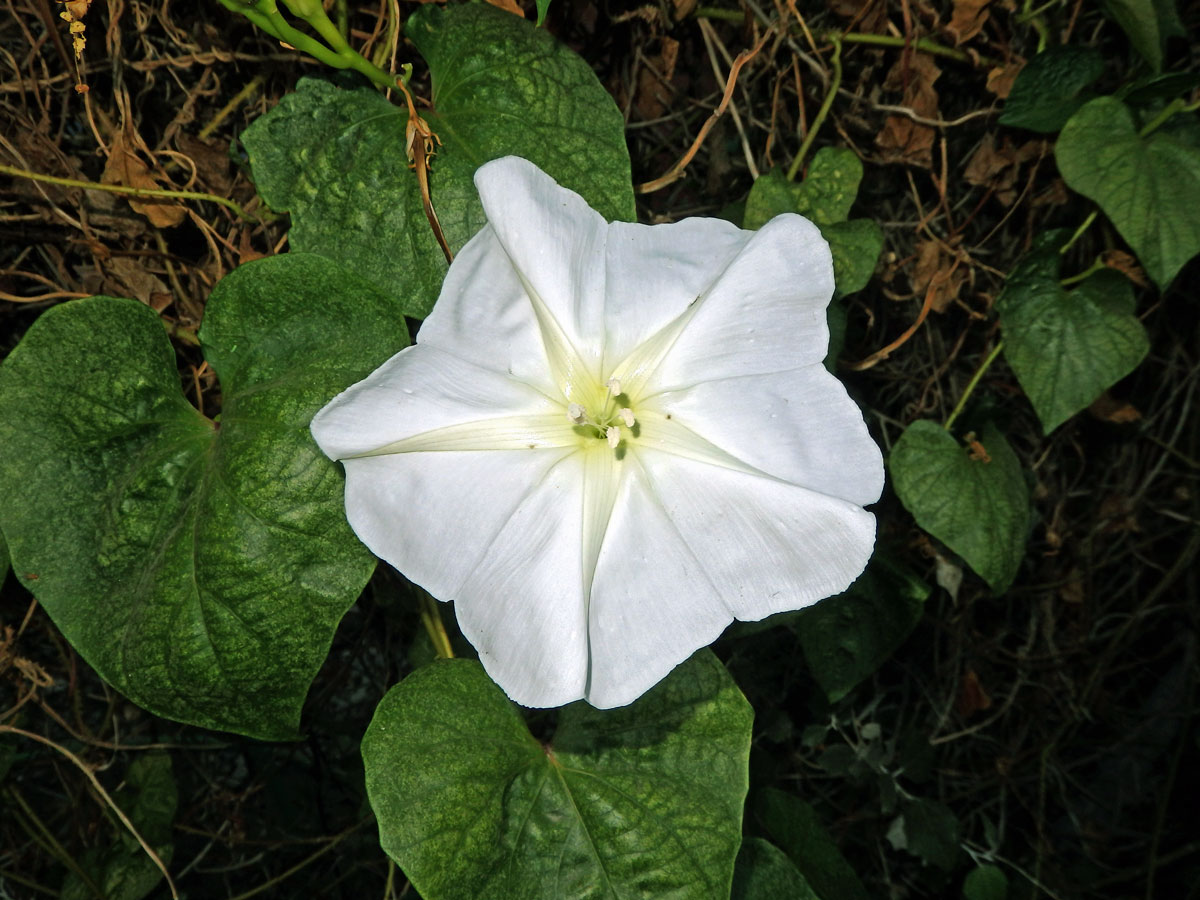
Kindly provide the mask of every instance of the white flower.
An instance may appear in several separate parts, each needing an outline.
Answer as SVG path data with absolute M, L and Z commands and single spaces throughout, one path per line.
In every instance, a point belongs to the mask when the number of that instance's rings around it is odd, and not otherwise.
M 797 215 L 780 216 L 753 233 L 716 219 L 690 219 L 664 226 L 610 223 L 526 160 L 510 157 L 482 165 L 475 178 L 488 223 L 458 254 L 416 342 L 335 399 L 314 418 L 312 432 L 324 453 L 345 463 L 348 521 L 370 549 L 440 600 L 454 600 L 458 621 L 491 677 L 519 704 L 552 707 L 583 698 L 601 709 L 630 703 L 736 619 L 752 620 L 805 606 L 846 588 L 861 572 L 874 546 L 875 518 L 861 507 L 879 498 L 883 463 L 855 404 L 822 364 L 828 343 L 825 309 L 834 287 L 830 251 L 814 225 Z

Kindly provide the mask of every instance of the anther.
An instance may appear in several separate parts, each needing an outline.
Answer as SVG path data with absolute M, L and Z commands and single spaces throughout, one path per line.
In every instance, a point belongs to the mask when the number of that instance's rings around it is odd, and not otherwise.
M 619 410 L 618 415 L 619 417 L 626 427 L 632 428 L 635 423 L 635 418 L 632 409 L 627 407 Z
M 586 420 L 586 410 L 581 404 L 572 402 L 568 405 L 567 412 L 568 417 L 574 424 L 579 425 L 583 424 Z
M 615 377 L 609 379 L 606 383 L 609 392 L 609 396 L 615 397 L 622 393 L 620 381 Z
M 620 442 L 620 430 L 618 426 L 609 426 L 605 432 L 608 445 L 612 449 L 616 450 Z

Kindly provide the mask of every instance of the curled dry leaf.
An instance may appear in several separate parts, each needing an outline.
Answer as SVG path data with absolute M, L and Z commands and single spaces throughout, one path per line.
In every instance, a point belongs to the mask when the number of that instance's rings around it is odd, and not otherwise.
M 1150 283 L 1144 271 L 1133 255 L 1125 251 L 1117 249 L 1112 249 L 1104 252 L 1101 257 L 1103 264 L 1107 267 L 1120 272 L 1137 285 L 1144 288 L 1150 287 Z
M 524 18 L 524 12 L 516 0 L 487 0 L 485 1 L 498 8 L 522 18 Z
M 884 87 L 889 90 L 899 90 L 903 92 L 901 104 L 911 109 L 920 117 L 938 119 L 938 95 L 933 85 L 942 72 L 930 55 L 919 53 L 905 53 L 899 58 L 886 77 Z M 936 132 L 934 128 L 903 115 L 889 115 L 876 141 L 886 162 L 903 162 L 930 168 L 932 164 L 932 148 Z
M 157 191 L 160 186 L 147 167 L 129 146 L 123 133 L 117 132 L 113 138 L 110 155 L 101 178 L 102 183 Z M 137 212 L 143 215 L 158 228 L 177 226 L 182 222 L 186 214 L 184 207 L 175 201 L 145 199 L 129 196 L 130 206 Z
M 989 16 L 988 7 L 992 0 L 954 0 L 952 17 L 946 28 L 953 37 L 956 45 L 961 45 L 974 37 L 981 31 Z
M 931 309 L 936 312 L 943 312 L 958 296 L 963 285 L 969 277 L 969 269 L 956 264 L 957 257 L 945 250 L 941 241 L 923 240 L 917 245 L 917 258 L 911 277 L 913 291 L 920 297 L 924 297 L 927 291 L 933 290 Z
M 992 188 L 998 200 L 1005 206 L 1011 206 L 1018 196 L 1016 186 L 1021 165 L 1038 157 L 1045 149 L 1045 142 L 1036 140 L 1027 142 L 1017 147 L 1006 135 L 1001 146 L 997 149 L 994 136 L 988 132 L 964 169 L 964 178 L 972 185 Z
M 999 99 L 1007 99 L 1012 89 L 1015 80 L 1025 64 L 1025 59 L 1019 59 L 991 69 L 988 74 L 986 85 L 987 90 L 993 94 Z
M 967 717 L 977 712 L 987 710 L 992 706 L 993 702 L 990 696 L 983 686 L 978 675 L 972 668 L 968 668 L 963 675 L 956 700 L 956 710 L 960 716 Z
M 1131 404 L 1113 397 L 1111 393 L 1105 390 L 1088 408 L 1089 413 L 1096 418 L 1114 424 L 1123 425 L 1139 421 L 1142 417 L 1141 412 Z
M 672 83 L 680 46 L 678 41 L 662 35 L 659 39 L 659 52 L 646 60 L 644 64 L 639 70 L 635 99 L 635 106 L 643 119 L 656 119 L 666 112 L 675 93 Z

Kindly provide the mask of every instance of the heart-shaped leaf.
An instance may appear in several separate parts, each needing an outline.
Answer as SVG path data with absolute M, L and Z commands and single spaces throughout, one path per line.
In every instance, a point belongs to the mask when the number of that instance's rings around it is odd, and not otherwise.
M 585 61 L 531 23 L 486 3 L 442 7 L 422 6 L 407 19 L 406 34 L 430 65 L 434 109 L 420 112 L 441 140 L 431 164 L 431 197 L 449 245 L 456 252 L 485 222 L 472 179 L 479 164 L 509 154 L 529 159 L 610 219 L 634 219 L 634 203 L 622 115 Z M 347 89 L 307 78 L 243 134 L 258 189 L 271 208 L 292 212 L 291 247 L 335 259 L 395 297 L 404 315 L 427 316 L 438 295 L 447 265 L 426 218 L 416 175 L 408 167 L 406 155 L 407 110 L 368 86 Z
M 779 169 L 774 169 L 756 179 L 746 203 L 743 228 L 758 229 L 771 218 L 785 212 L 794 212 L 809 218 L 818 226 L 845 221 L 856 198 L 863 174 L 862 162 L 853 151 L 845 148 L 824 147 L 815 154 L 803 181 L 794 183 Z
M 105 679 L 140 705 L 168 718 L 269 739 L 295 738 L 301 704 L 340 619 L 369 578 L 376 562 L 348 528 L 342 509 L 343 478 L 338 466 L 321 454 L 307 431 L 312 414 L 340 390 L 365 375 L 408 341 L 391 300 L 322 257 L 290 254 L 249 263 L 220 281 L 210 298 L 200 336 L 209 362 L 221 378 L 222 411 L 216 423 L 199 414 L 182 394 L 175 356 L 158 316 L 136 301 L 99 297 L 67 303 L 44 312 L 0 368 L 0 519 L 21 577 L 74 647 Z
M 1128 106 L 1109 96 L 1090 101 L 1071 117 L 1061 133 L 1054 150 L 1058 166 L 1068 186 L 1096 202 L 1114 224 L 1159 287 L 1165 289 L 1185 263 L 1200 251 L 1200 149 L 1163 130 L 1141 137 Z
M 864 573 L 844 594 L 826 599 L 801 612 L 795 626 L 810 671 L 831 702 L 836 702 L 877 669 L 905 640 L 919 621 L 930 590 L 928 585 L 878 551 Z
M 1024 552 L 1029 523 L 1029 495 L 1019 462 L 1003 435 L 991 425 L 983 431 L 977 446 L 964 447 L 946 429 L 929 420 L 917 420 L 908 427 L 894 447 L 888 461 L 894 489 L 919 526 L 952 549 L 998 593 L 1004 592 L 1014 579 Z
M 1138 365 L 1150 348 L 1144 327 L 1134 314 L 1135 300 L 1129 281 L 1114 271 L 1101 271 L 1089 277 L 1069 292 L 1058 281 L 1059 252 L 1050 248 L 1029 254 L 1011 273 L 997 304 L 1005 334 L 1005 356 L 1034 407 L 1046 434 L 1095 400 L 1106 389 Z
M 783 849 L 822 900 L 868 900 L 869 895 L 858 876 L 838 849 L 813 807 L 799 798 L 774 788 L 768 788 L 756 794 L 754 806 L 755 817 L 775 843 Z
M 1042 133 L 1058 132 L 1073 114 L 1089 99 L 1086 89 L 1101 76 L 1104 68 L 1103 56 L 1094 47 L 1069 46 L 1051 47 L 1036 55 L 1019 72 L 998 121 L 1002 125 L 1019 127 Z
M 474 660 L 439 661 L 417 671 L 391 690 L 378 707 L 362 744 L 368 793 L 379 823 L 381 843 L 426 900 L 517 898 L 524 900 L 579 900 L 596 897 L 666 897 L 701 900 L 729 896 L 735 856 L 740 845 L 752 711 L 715 655 L 704 649 L 631 706 L 599 711 L 582 702 L 563 707 L 553 739 L 544 745 L 532 737 L 519 712 Z
M 863 171 L 860 159 L 849 149 L 826 147 L 817 152 L 802 183 L 790 182 L 781 170 L 775 169 L 757 178 L 745 203 L 743 228 L 757 229 L 775 216 L 786 213 L 797 213 L 811 219 L 820 229 L 831 248 L 835 272 L 836 296 L 844 296 L 862 289 L 870 279 L 883 246 L 883 232 L 875 221 L 866 219 L 846 220 L 857 194 Z
M 744 840 L 737 858 L 731 900 L 766 900 L 771 897 L 782 900 L 821 900 L 800 872 L 784 852 L 767 841 L 760 838 L 749 837 Z

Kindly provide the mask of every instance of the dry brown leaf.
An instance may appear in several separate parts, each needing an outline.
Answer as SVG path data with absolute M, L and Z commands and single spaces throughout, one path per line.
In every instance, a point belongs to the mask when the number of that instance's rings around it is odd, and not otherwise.
M 884 33 L 887 29 L 887 0 L 830 0 L 830 8 L 836 14 L 854 23 L 855 30 L 861 33 Z
M 515 0 L 485 0 L 490 4 L 505 11 L 524 18 L 524 12 Z
M 1000 99 L 1007 99 L 1017 76 L 1025 64 L 1025 60 L 1020 59 L 993 68 L 989 71 L 986 86 L 987 90 Z
M 919 298 L 924 298 L 927 292 L 932 289 L 931 311 L 942 313 L 957 297 L 969 274 L 963 268 L 954 266 L 955 257 L 945 251 L 941 243 L 933 240 L 923 240 L 917 244 L 917 259 L 912 271 L 911 280 L 913 290 Z
M 992 0 L 954 0 L 951 20 L 945 28 L 954 38 L 956 45 L 961 45 L 977 35 L 987 21 L 989 14 L 987 7 Z
M 930 55 L 920 53 L 902 54 L 889 72 L 884 83 L 885 90 L 901 90 L 903 94 L 901 104 L 924 118 L 938 119 L 938 95 L 933 85 L 942 73 Z M 890 114 L 876 140 L 885 161 L 908 163 L 930 168 L 932 164 L 932 148 L 936 132 L 935 128 L 915 121 L 907 116 Z
M 118 130 L 113 136 L 110 155 L 101 178 L 102 183 L 152 190 L 161 188 L 147 167 L 129 147 L 124 134 Z M 186 211 L 182 205 L 172 200 L 153 200 L 129 197 L 130 206 L 137 212 L 143 215 L 154 225 L 160 228 L 177 226 L 185 219 Z
M 956 710 L 960 716 L 967 717 L 977 712 L 989 709 L 993 703 L 990 696 L 983 686 L 976 672 L 969 667 L 964 674 L 960 683 L 958 695 L 956 699 Z
M 1113 249 L 1104 252 L 1101 257 L 1103 264 L 1107 267 L 1120 272 L 1136 284 L 1142 287 L 1150 287 L 1149 282 L 1143 270 L 1134 256 L 1122 250 Z
M 660 48 L 657 54 L 647 59 L 644 65 L 639 69 L 638 82 L 634 100 L 636 108 L 643 119 L 657 119 L 667 110 L 675 92 L 671 84 L 674 74 L 680 46 L 678 41 L 663 35 L 659 40 Z
M 228 143 L 223 141 L 203 140 L 196 136 L 181 132 L 176 138 L 175 143 L 180 152 L 189 157 L 195 165 L 197 180 L 205 191 L 226 197 L 233 184 L 232 167 L 228 152 Z
M 114 256 L 106 264 L 110 287 L 106 287 L 104 292 L 111 295 L 131 297 L 151 307 L 156 307 L 154 294 L 165 295 L 169 304 L 171 295 L 167 285 L 156 275 L 148 271 L 138 259 L 125 256 Z M 159 301 L 159 307 L 155 310 L 160 312 L 167 304 Z
M 1003 144 L 997 149 L 993 135 L 989 132 L 983 139 L 964 170 L 964 178 L 972 185 L 992 188 L 1000 202 L 1007 206 L 1012 204 L 1019 194 L 1015 188 L 1022 164 L 1038 157 L 1044 148 L 1041 141 L 1029 141 L 1018 147 L 1014 147 L 1008 136 L 1004 137 Z
M 1142 417 L 1140 411 L 1127 402 L 1116 399 L 1107 391 L 1099 396 L 1088 408 L 1089 413 L 1096 418 L 1114 424 L 1127 424 L 1139 421 Z
M 1085 600 L 1085 592 L 1082 574 L 1078 567 L 1074 567 L 1068 574 L 1065 583 L 1059 588 L 1058 595 L 1066 603 L 1073 605 L 1082 604 Z

